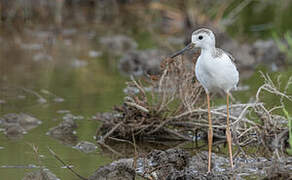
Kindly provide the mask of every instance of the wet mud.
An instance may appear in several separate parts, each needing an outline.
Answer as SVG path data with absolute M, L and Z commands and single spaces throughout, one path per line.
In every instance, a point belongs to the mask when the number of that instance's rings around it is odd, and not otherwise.
M 234 158 L 235 167 L 231 170 L 228 158 L 222 155 L 212 153 L 212 173 L 207 173 L 207 151 L 202 151 L 192 155 L 188 152 L 182 149 L 169 149 L 164 151 L 160 150 L 154 150 L 144 157 L 140 157 L 127 159 L 120 159 L 108 165 L 99 168 L 89 179 L 92 180 L 98 180 L 110 178 L 111 179 L 125 179 L 133 180 L 136 176 L 144 179 L 161 180 L 205 180 L 217 179 L 215 180 L 242 179 L 292 179 L 292 158 L 290 157 L 279 160 L 273 159 L 269 159 L 262 157 L 258 157 L 254 158 L 250 156 Z

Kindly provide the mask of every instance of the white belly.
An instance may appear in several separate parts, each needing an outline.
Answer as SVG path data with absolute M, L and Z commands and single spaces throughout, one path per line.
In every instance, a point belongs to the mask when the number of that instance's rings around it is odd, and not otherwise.
M 203 56 L 201 55 L 198 59 L 196 65 L 196 76 L 198 80 L 202 85 L 204 88 L 206 92 L 212 92 L 222 90 L 226 92 L 228 92 L 237 85 L 239 78 L 239 74 L 237 70 L 235 65 L 232 62 L 227 55 L 224 54 L 222 57 L 218 58 L 211 58 L 213 57 L 207 55 Z

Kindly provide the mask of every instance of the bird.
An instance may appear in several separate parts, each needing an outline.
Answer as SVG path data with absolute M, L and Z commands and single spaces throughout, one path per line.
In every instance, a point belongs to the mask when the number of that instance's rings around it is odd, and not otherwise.
M 212 172 L 211 171 L 211 158 L 213 138 L 213 132 L 211 116 L 210 105 L 210 93 L 215 92 L 221 91 L 223 90 L 226 94 L 226 111 L 227 115 L 226 124 L 226 140 L 227 138 L 229 156 L 231 168 L 232 169 L 234 168 L 232 156 L 232 140 L 230 128 L 229 111 L 229 101 L 230 91 L 235 88 L 236 88 L 239 81 L 239 73 L 236 66 L 234 62 L 235 60 L 231 54 L 219 48 L 216 48 L 215 42 L 215 35 L 210 29 L 204 28 L 193 31 L 191 37 L 191 42 L 184 48 L 174 53 L 174 54 L 169 57 L 173 58 L 181 54 L 185 51 L 196 47 L 201 49 L 200 55 L 197 60 L 195 67 L 195 74 L 197 79 L 203 87 L 207 96 L 208 116 L 209 129 L 208 130 L 208 173 Z

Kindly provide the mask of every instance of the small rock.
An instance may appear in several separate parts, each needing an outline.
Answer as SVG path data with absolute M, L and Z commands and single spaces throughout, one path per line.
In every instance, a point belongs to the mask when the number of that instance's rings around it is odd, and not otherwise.
M 96 151 L 97 147 L 96 145 L 90 142 L 84 141 L 79 142 L 75 147 L 74 145 L 74 148 L 79 150 L 85 153 L 88 153 Z

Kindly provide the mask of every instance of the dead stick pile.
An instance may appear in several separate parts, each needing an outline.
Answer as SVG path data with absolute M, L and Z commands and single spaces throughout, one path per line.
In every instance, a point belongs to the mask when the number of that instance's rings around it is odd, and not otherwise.
M 131 77 L 132 81 L 127 84 L 127 94 L 122 105 L 114 107 L 114 111 L 110 113 L 102 113 L 97 115 L 97 119 L 104 123 L 98 130 L 96 135 L 100 137 L 98 143 L 105 146 L 106 139 L 111 138 L 130 141 L 135 137 L 135 139 L 152 140 L 174 140 L 193 141 L 194 137 L 192 135 L 198 130 L 206 134 L 208 126 L 207 119 L 207 109 L 205 108 L 203 91 L 201 87 L 194 77 L 194 63 L 186 63 L 182 58 L 175 61 L 172 59 L 166 59 L 162 64 L 162 74 L 158 77 L 150 77 L 142 82 Z M 234 142 L 238 147 L 238 153 L 245 153 L 243 147 L 252 144 L 260 145 L 268 152 L 277 157 L 284 153 L 287 146 L 288 133 L 287 120 L 284 116 L 274 115 L 273 112 L 277 107 L 267 109 L 261 100 L 260 96 L 263 91 L 273 94 L 280 97 L 281 102 L 285 99 L 292 100 L 291 96 L 286 95 L 285 91 L 283 92 L 279 91 L 269 76 L 262 74 L 265 82 L 259 89 L 256 95 L 255 102 L 243 104 L 234 104 L 230 106 L 231 115 L 230 117 L 232 134 L 235 140 Z M 226 106 L 215 107 L 211 110 L 214 127 L 214 136 L 220 138 L 225 138 L 226 118 Z M 292 79 L 290 78 L 285 89 L 292 83 Z

